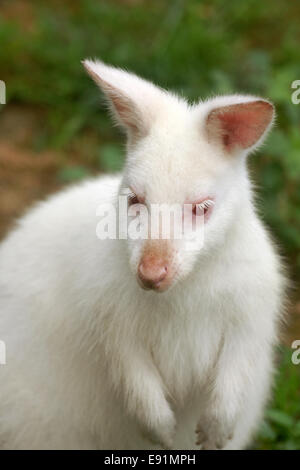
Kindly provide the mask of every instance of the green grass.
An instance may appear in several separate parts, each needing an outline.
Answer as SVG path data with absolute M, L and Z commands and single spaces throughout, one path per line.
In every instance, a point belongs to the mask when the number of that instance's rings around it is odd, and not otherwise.
M 300 3 L 281 0 L 276 2 L 255 0 L 225 2 L 221 0 L 175 0 L 103 1 L 87 0 L 52 2 L 41 1 L 23 2 L 31 12 L 32 24 L 29 28 L 22 15 L 6 18 L 5 6 L 13 1 L 4 2 L 0 14 L 0 46 L 1 79 L 7 83 L 8 103 L 33 108 L 43 119 L 32 144 L 35 150 L 56 149 L 60 155 L 64 155 L 64 164 L 57 176 L 60 182 L 77 181 L 89 175 L 91 171 L 118 171 L 122 166 L 124 155 L 121 135 L 112 127 L 100 98 L 100 93 L 84 72 L 80 62 L 84 57 L 98 57 L 110 63 L 127 68 L 165 87 L 176 90 L 193 100 L 219 93 L 244 92 L 265 96 L 274 101 L 277 109 L 277 124 L 263 149 L 251 158 L 250 166 L 258 191 L 261 214 L 280 244 L 296 284 L 300 283 L 300 107 L 291 103 L 291 83 L 300 77 L 299 44 L 299 27 Z M 289 349 L 284 349 L 276 385 L 274 399 L 268 410 L 265 423 L 254 446 L 265 449 L 300 448 L 300 376 L 300 368 L 291 363 Z M 76 152 L 76 164 L 69 164 L 68 158 Z
M 267 410 L 265 419 L 255 444 L 255 448 L 262 449 L 270 449 L 287 450 L 300 449 L 300 365 L 294 365 L 291 360 L 293 350 L 288 348 L 282 348 L 280 365 L 277 377 L 273 400 Z

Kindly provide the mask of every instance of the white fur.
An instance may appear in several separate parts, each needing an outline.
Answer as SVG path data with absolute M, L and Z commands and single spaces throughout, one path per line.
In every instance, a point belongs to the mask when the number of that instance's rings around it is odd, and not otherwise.
M 19 449 L 153 449 L 158 448 L 195 449 L 195 428 L 204 448 L 243 448 L 248 445 L 259 423 L 270 391 L 273 363 L 273 348 L 277 340 L 284 285 L 279 260 L 253 206 L 251 188 L 246 169 L 246 152 L 228 156 L 216 143 L 208 142 L 205 132 L 205 122 L 208 112 L 215 107 L 256 100 L 251 97 L 235 96 L 219 98 L 193 106 L 133 75 L 90 60 L 86 65 L 112 102 L 113 111 L 127 129 L 129 139 L 127 160 L 123 175 L 102 177 L 68 189 L 38 205 L 20 220 L 17 227 L 2 244 L 0 250 L 0 339 L 6 341 L 7 365 L 0 367 L 0 440 L 2 448 Z M 173 255 L 177 273 L 170 289 L 161 294 L 141 289 L 134 278 L 145 242 L 118 240 L 100 241 L 96 236 L 96 209 L 100 202 L 116 202 L 119 190 L 132 184 L 151 202 L 181 202 L 213 193 L 216 205 L 206 227 L 205 246 L 198 252 L 185 252 L 184 242 L 175 247 Z M 125 97 L 128 111 L 143 120 L 143 136 L 132 136 L 137 131 L 121 119 L 113 100 Z

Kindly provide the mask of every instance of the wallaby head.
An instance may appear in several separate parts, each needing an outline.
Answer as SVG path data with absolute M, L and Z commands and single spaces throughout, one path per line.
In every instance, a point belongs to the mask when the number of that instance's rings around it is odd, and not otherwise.
M 233 221 L 249 200 L 250 195 L 245 162 L 247 154 L 259 146 L 272 124 L 274 117 L 274 105 L 258 97 L 235 95 L 218 97 L 191 105 L 182 98 L 166 91 L 132 74 L 97 61 L 85 60 L 84 66 L 106 96 L 114 117 L 127 133 L 127 158 L 120 193 L 128 188 L 128 205 L 148 209 L 152 218 L 151 208 L 155 205 L 165 204 L 182 208 L 181 223 L 187 207 L 191 212 L 189 217 L 201 216 L 203 223 L 199 229 L 204 232 L 204 240 L 200 236 L 192 249 L 188 248 L 190 241 L 186 236 L 180 238 L 174 236 L 174 227 L 179 219 L 173 218 L 173 228 L 169 237 L 153 237 L 148 230 L 146 238 L 128 239 L 131 266 L 141 286 L 161 293 L 189 274 L 198 260 L 224 240 Z

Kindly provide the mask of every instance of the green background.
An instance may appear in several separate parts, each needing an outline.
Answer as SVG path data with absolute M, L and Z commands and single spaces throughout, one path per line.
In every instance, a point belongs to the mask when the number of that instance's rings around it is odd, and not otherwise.
M 149 0 L 113 1 L 81 0 L 15 2 L 10 0 L 10 4 L 17 4 L 15 13 L 2 15 L 0 10 L 0 77 L 7 85 L 7 107 L 17 104 L 34 110 L 42 118 L 38 129 L 29 144 L 38 155 L 46 149 L 56 150 L 61 160 L 56 177 L 60 183 L 72 182 L 101 171 L 116 171 L 122 167 L 124 148 L 122 136 L 112 125 L 101 102 L 99 91 L 85 74 L 80 63 L 84 57 L 97 57 L 112 64 L 132 70 L 162 86 L 179 92 L 191 99 L 205 98 L 214 94 L 243 92 L 265 96 L 275 103 L 277 111 L 276 126 L 261 151 L 252 156 L 249 164 L 257 189 L 259 211 L 279 243 L 295 287 L 293 302 L 297 302 L 300 270 L 300 106 L 292 103 L 292 82 L 300 78 L 300 2 L 250 0 L 246 1 Z M 291 348 L 283 345 L 279 353 L 280 369 L 277 379 L 275 397 L 267 412 L 265 422 L 252 447 L 268 449 L 300 449 L 300 366 L 291 365 Z M 6 111 L 2 105 L 0 114 Z M 0 2 L 5 7 L 8 2 Z

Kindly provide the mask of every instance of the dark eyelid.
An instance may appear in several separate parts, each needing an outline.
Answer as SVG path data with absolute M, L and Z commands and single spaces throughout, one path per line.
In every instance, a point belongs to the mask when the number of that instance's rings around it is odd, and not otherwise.
M 145 200 L 146 199 L 142 196 L 138 195 L 136 191 L 131 187 L 129 187 L 129 188 L 131 192 L 128 196 L 128 199 L 129 201 L 135 198 L 137 198 L 138 201 L 136 202 L 143 204 Z
M 135 204 L 139 202 L 139 200 L 136 194 L 132 193 L 128 195 L 128 202 L 131 204 Z

